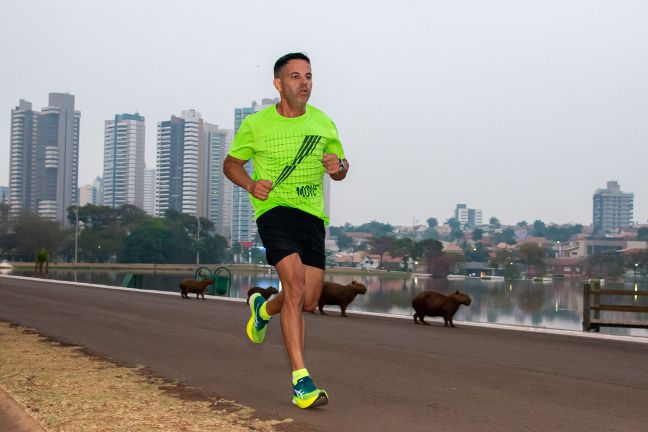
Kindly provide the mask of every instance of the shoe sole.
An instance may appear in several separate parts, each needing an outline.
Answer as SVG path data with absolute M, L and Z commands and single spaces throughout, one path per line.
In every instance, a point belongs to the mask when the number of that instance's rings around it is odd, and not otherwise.
M 328 404 L 328 397 L 326 392 L 322 390 L 316 397 L 314 397 L 312 402 L 309 400 L 301 403 L 297 402 L 297 399 L 293 397 L 293 404 L 297 405 L 298 407 L 303 409 L 314 408 L 324 406 Z
M 254 343 L 259 344 L 263 342 L 265 337 L 265 331 L 267 328 L 267 323 L 260 335 L 261 337 L 259 341 L 256 341 L 253 337 L 254 320 L 255 312 L 254 305 L 255 301 L 250 301 L 249 305 L 251 312 L 251 316 L 247 323 L 246 330 L 247 335 L 250 340 Z M 256 293 L 250 297 L 250 300 L 253 300 L 254 296 L 260 296 L 260 294 Z

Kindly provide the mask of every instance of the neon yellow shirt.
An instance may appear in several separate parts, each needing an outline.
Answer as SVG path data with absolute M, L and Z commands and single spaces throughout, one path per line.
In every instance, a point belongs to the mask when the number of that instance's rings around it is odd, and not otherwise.
M 305 114 L 295 118 L 282 117 L 273 106 L 260 111 L 245 118 L 236 134 L 229 152 L 230 156 L 243 160 L 252 160 L 254 167 L 252 180 L 272 180 L 273 188 L 266 200 L 259 200 L 248 194 L 255 213 L 255 219 L 276 206 L 283 206 L 296 208 L 323 219 L 328 225 L 329 219 L 324 210 L 323 185 L 323 176 L 325 172 L 322 162 L 323 153 L 336 154 L 340 159 L 344 159 L 344 153 L 338 137 L 337 128 L 331 119 L 315 107 L 307 105 Z

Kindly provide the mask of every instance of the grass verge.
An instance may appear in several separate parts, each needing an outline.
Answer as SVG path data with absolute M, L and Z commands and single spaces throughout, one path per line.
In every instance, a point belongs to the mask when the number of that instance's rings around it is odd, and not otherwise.
M 263 420 L 255 417 L 253 409 L 222 399 L 205 395 L 196 389 L 188 388 L 178 383 L 171 383 L 155 376 L 145 368 L 129 368 L 118 365 L 110 361 L 87 355 L 80 347 L 66 346 L 42 336 L 32 330 L 0 321 L 0 387 L 12 397 L 33 417 L 49 431 L 274 431 L 288 425 L 292 420 Z

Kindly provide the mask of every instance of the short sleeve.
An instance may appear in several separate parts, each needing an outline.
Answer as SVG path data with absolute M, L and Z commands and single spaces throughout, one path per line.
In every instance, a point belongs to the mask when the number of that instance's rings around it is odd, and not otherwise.
M 252 129 L 247 118 L 242 121 L 242 123 L 234 138 L 228 154 L 233 157 L 242 160 L 249 160 L 253 158 L 255 153 L 254 148 L 254 139 Z
M 331 120 L 332 131 L 333 129 L 332 135 L 329 139 L 325 147 L 324 152 L 331 154 L 336 154 L 340 159 L 344 159 L 345 155 L 340 141 L 338 136 L 338 132 L 335 125 Z

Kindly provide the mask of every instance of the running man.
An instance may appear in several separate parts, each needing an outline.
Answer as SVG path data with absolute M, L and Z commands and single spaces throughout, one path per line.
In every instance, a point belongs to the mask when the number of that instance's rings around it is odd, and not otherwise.
M 282 284 L 282 291 L 268 302 L 259 294 L 252 295 L 249 300 L 251 315 L 246 329 L 249 339 L 256 343 L 263 343 L 269 321 L 277 314 L 281 314 L 281 325 L 285 347 L 292 367 L 293 403 L 302 408 L 318 407 L 328 404 L 328 394 L 324 389 L 317 388 L 305 367 L 304 354 L 305 321 L 301 311 L 313 311 L 317 307 L 323 284 L 325 264 L 324 238 L 328 217 L 324 211 L 323 188 L 323 176 L 325 172 L 334 180 L 344 180 L 349 169 L 334 122 L 321 111 L 308 104 L 312 88 L 312 72 L 309 58 L 304 53 L 290 53 L 275 62 L 273 83 L 280 95 L 280 103 L 245 118 L 235 137 L 228 155 L 224 162 L 224 174 L 235 184 L 247 190 L 253 207 L 260 237 L 265 248 L 268 263 L 275 267 Z M 253 160 L 254 170 L 251 178 L 243 167 L 248 160 Z

